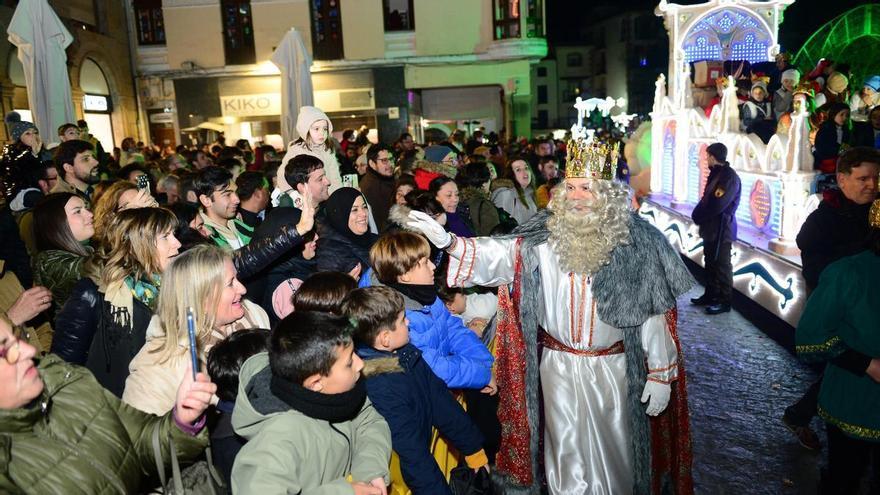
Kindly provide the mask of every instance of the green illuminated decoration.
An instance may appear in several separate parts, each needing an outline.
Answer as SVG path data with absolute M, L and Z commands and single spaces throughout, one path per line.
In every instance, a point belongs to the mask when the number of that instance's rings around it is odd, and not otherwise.
M 860 88 L 861 83 L 867 75 L 880 74 L 880 59 L 877 55 L 880 51 L 880 3 L 859 6 L 833 19 L 812 35 L 798 52 L 792 63 L 804 73 L 811 71 L 820 58 L 829 58 L 835 61 L 849 62 L 855 79 L 853 89 Z

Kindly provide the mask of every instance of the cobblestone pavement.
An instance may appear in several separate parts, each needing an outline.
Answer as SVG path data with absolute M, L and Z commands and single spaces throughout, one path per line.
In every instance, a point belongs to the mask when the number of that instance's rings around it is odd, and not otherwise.
M 798 399 L 814 377 L 814 373 L 790 353 L 735 311 L 723 315 L 709 316 L 689 303 L 689 299 L 702 294 L 702 287 L 698 286 L 679 300 L 679 331 L 687 373 L 694 459 L 694 475 L 696 492 L 700 494 L 815 494 L 822 454 L 804 449 L 782 423 L 781 418 L 784 408 Z M 821 428 L 819 419 L 814 419 L 813 428 Z M 824 445 L 824 430 L 818 434 Z

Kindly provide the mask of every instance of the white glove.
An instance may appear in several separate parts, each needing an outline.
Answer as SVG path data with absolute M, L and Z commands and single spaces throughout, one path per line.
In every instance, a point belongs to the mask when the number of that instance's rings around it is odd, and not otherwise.
M 649 416 L 657 416 L 665 410 L 670 400 L 671 388 L 670 384 L 665 384 L 649 380 L 647 381 L 640 402 L 645 403 L 649 401 L 646 412 Z
M 449 233 L 429 215 L 423 212 L 417 211 L 411 211 L 408 216 L 409 220 L 406 225 L 412 229 L 417 231 L 424 235 L 430 242 L 440 249 L 444 249 L 453 243 L 453 236 Z

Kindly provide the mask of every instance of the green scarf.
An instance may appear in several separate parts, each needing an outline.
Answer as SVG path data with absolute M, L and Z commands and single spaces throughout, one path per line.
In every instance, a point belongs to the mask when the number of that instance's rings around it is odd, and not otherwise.
M 125 277 L 125 284 L 131 292 L 134 298 L 140 301 L 152 310 L 155 310 L 155 303 L 159 293 L 160 279 L 159 275 L 151 275 L 151 281 L 142 280 L 144 279 L 136 280 L 132 276 Z

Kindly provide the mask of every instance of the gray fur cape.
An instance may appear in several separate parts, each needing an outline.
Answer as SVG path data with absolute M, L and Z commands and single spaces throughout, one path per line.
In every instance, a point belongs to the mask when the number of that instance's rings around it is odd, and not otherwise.
M 640 327 L 651 316 L 662 314 L 675 307 L 677 297 L 690 289 L 695 282 L 680 257 L 660 231 L 634 213 L 630 217 L 630 242 L 614 249 L 609 263 L 593 277 L 592 290 L 597 302 L 597 315 L 602 321 L 623 330 L 628 382 L 627 399 L 630 425 L 634 483 L 632 494 L 649 494 L 651 490 L 651 440 L 648 419 L 640 399 L 647 376 L 645 356 L 642 349 Z M 522 262 L 520 308 L 520 318 L 526 349 L 526 396 L 531 443 L 530 447 L 534 482 L 532 486 L 518 485 L 505 473 L 494 470 L 492 474 L 497 487 L 505 494 L 540 494 L 544 474 L 539 471 L 539 431 L 540 400 L 538 388 L 538 315 L 542 308 L 542 302 L 539 296 L 541 283 L 537 254 L 534 248 L 548 240 L 547 220 L 553 212 L 544 209 L 511 234 L 502 238 L 522 238 L 521 248 Z

